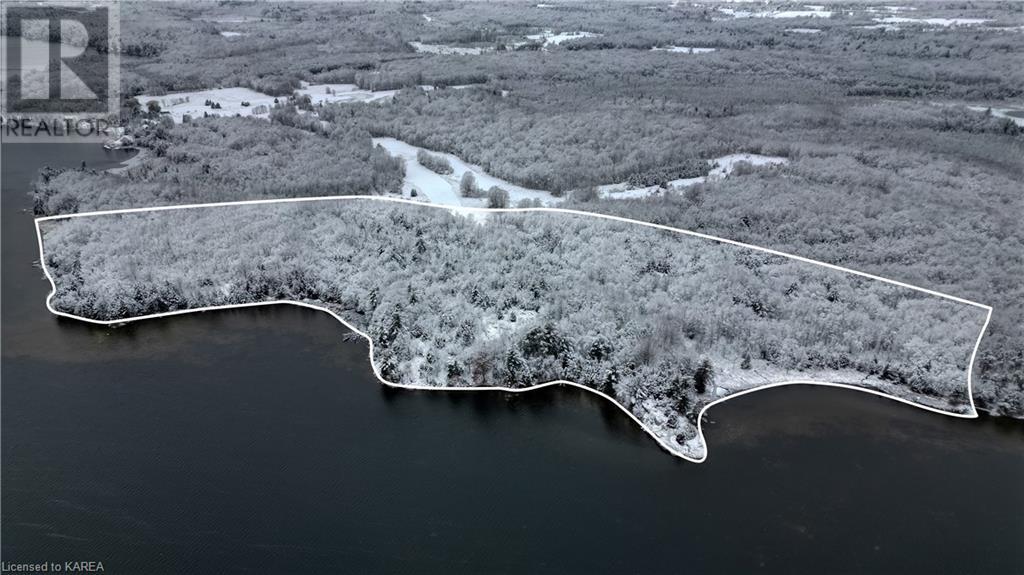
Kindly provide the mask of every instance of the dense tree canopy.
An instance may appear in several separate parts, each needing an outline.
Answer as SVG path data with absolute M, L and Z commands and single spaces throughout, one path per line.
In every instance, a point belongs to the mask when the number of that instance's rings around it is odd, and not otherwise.
M 718 397 L 773 381 L 812 380 L 854 383 L 889 392 L 922 404 L 962 412 L 969 408 L 966 376 L 970 355 L 986 314 L 983 309 L 823 267 L 690 236 L 594 217 L 556 213 L 488 214 L 483 221 L 436 208 L 354 198 L 327 202 L 208 208 L 43 221 L 46 264 L 57 287 L 52 304 L 61 311 L 103 320 L 208 306 L 287 299 L 328 305 L 375 341 L 375 365 L 388 381 L 429 385 L 524 386 L 552 380 L 570 380 L 609 393 L 676 449 L 691 456 L 702 455 L 703 445 L 693 442 L 695 419 L 702 407 Z

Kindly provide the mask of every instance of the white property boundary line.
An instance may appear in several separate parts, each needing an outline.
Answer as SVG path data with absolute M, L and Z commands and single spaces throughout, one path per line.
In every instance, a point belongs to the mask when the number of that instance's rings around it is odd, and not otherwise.
M 699 463 L 706 460 L 709 449 L 702 427 L 704 413 L 713 406 L 734 398 L 765 389 L 790 385 L 815 385 L 848 389 L 872 394 L 933 412 L 960 418 L 972 419 L 979 417 L 973 398 L 973 369 L 978 349 L 989 324 L 993 310 L 991 306 L 924 288 L 827 263 L 762 247 L 692 231 L 610 215 L 559 208 L 512 208 L 498 209 L 463 207 L 432 204 L 411 200 L 378 196 L 322 196 L 307 198 L 288 198 L 164 206 L 107 210 L 41 217 L 34 219 L 40 258 L 40 264 L 52 288 L 46 299 L 46 308 L 55 315 L 98 325 L 114 325 L 150 319 L 209 311 L 288 304 L 325 312 L 350 330 L 368 341 L 371 368 L 376 378 L 383 384 L 396 388 L 437 391 L 494 391 L 521 393 L 556 385 L 569 385 L 588 391 L 606 399 L 624 412 L 668 452 L 691 462 Z M 809 380 L 794 380 L 770 383 L 731 393 L 704 406 L 697 416 L 697 435 L 705 451 L 699 458 L 693 458 L 679 451 L 667 443 L 614 398 L 598 390 L 567 380 L 554 380 L 522 388 L 511 388 L 499 386 L 472 386 L 462 387 L 403 384 L 388 381 L 383 377 L 374 361 L 374 343 L 372 338 L 326 307 L 293 300 L 279 300 L 204 307 L 138 316 L 115 320 L 96 320 L 56 310 L 52 305 L 52 299 L 56 292 L 56 285 L 46 265 L 40 222 L 109 215 L 254 205 L 330 201 L 367 200 L 399 203 L 458 212 L 511 213 L 536 212 L 563 213 L 622 222 L 691 236 L 771 254 L 895 285 L 986 310 L 986 317 L 971 354 L 967 371 L 968 397 L 971 411 L 964 414 L 941 410 L 879 391 L 847 384 Z

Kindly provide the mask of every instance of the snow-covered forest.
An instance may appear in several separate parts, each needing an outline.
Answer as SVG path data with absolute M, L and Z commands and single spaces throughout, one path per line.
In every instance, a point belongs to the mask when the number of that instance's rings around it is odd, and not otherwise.
M 117 208 L 269 198 L 341 195 L 379 194 L 400 188 L 403 172 L 402 162 L 373 146 L 368 133 L 353 127 L 334 126 L 320 135 L 280 124 L 245 118 L 208 118 L 201 121 L 179 125 L 156 125 L 139 137 L 139 145 L 148 152 L 146 157 L 117 175 L 82 168 L 73 170 L 48 170 L 42 173 L 34 189 L 36 214 L 51 214 Z
M 1024 417 L 1024 195 L 1024 65 L 1024 4 L 1006 2 L 941 2 L 843 3 L 820 10 L 796 9 L 788 3 L 555 3 L 470 2 L 218 4 L 126 3 L 122 14 L 125 109 L 148 156 L 120 177 L 78 169 L 44 174 L 37 188 L 36 213 L 287 196 L 400 193 L 403 165 L 372 145 L 371 137 L 389 137 L 461 159 L 513 184 L 557 193 L 567 207 L 613 214 L 721 236 L 825 261 L 989 304 L 996 308 L 975 365 L 975 396 L 981 410 Z M 246 87 L 281 99 L 270 121 L 202 118 L 174 127 L 129 96 L 232 86 Z M 708 160 L 739 152 L 787 158 L 784 167 L 739 170 L 728 177 L 638 199 L 604 200 L 595 188 L 624 182 L 659 183 L 702 174 Z M 304 83 L 352 83 L 369 90 L 399 90 L 390 100 L 320 105 L 290 98 Z M 417 52 L 411 43 L 474 49 L 467 55 Z M 714 52 L 690 53 L 651 50 L 669 46 L 714 48 Z M 589 32 L 555 44 L 529 38 Z
M 646 424 L 669 446 L 693 458 L 704 454 L 694 426 L 701 407 L 728 394 L 772 382 L 806 380 L 847 383 L 880 390 L 920 404 L 963 413 L 969 411 L 967 373 L 971 353 L 986 316 L 984 309 L 816 265 L 682 234 L 589 216 L 542 212 L 459 215 L 443 208 L 361 199 L 292 204 L 250 205 L 40 221 L 48 269 L 57 287 L 51 304 L 58 310 L 87 318 L 109 320 L 198 307 L 285 299 L 326 305 L 374 339 L 376 367 L 385 379 L 406 385 L 523 387 L 552 380 L 570 380 L 607 393 Z

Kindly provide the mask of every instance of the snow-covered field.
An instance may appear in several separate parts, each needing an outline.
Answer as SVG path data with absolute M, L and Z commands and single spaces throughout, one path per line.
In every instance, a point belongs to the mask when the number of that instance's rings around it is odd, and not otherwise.
M 144 108 L 151 100 L 159 103 L 162 111 L 168 111 L 174 121 L 180 123 L 186 114 L 194 118 L 201 118 L 205 113 L 211 116 L 252 116 L 266 118 L 274 105 L 274 97 L 247 88 L 235 87 L 186 92 L 177 92 L 159 96 L 149 95 L 141 95 L 136 98 Z M 302 95 L 309 95 L 314 105 L 329 102 L 368 102 L 393 97 L 397 90 L 377 91 L 363 90 L 352 84 L 332 84 L 310 85 L 303 82 L 301 88 L 295 91 Z M 220 105 L 221 109 L 213 109 L 205 105 L 207 99 Z M 243 106 L 241 102 L 247 102 L 249 106 Z
M 821 32 L 823 30 L 816 28 L 788 28 L 784 30 L 791 33 L 810 34 L 816 34 Z
M 566 41 L 583 38 L 600 36 L 600 34 L 584 31 L 555 33 L 550 30 L 547 30 L 540 34 L 527 35 L 526 38 L 530 40 L 539 41 L 543 40 L 543 46 L 547 47 L 552 44 L 558 45 Z
M 872 25 L 868 25 L 856 26 L 857 28 L 868 29 L 878 29 L 883 30 L 889 32 L 900 31 L 902 28 L 899 26 L 892 24 L 876 24 Z
M 545 206 L 556 206 L 564 200 L 548 191 L 525 188 L 491 175 L 478 166 L 466 162 L 454 155 L 422 148 L 393 138 L 373 138 L 373 144 L 381 146 L 391 154 L 404 160 L 406 172 L 402 189 L 403 197 L 420 199 L 431 203 L 456 207 L 486 207 L 486 198 L 463 198 L 459 192 L 459 184 L 464 173 L 471 172 L 476 179 L 477 187 L 485 191 L 495 185 L 509 191 L 509 207 L 514 207 L 523 199 L 538 200 Z M 739 153 L 720 157 L 709 161 L 712 168 L 707 177 L 684 178 L 667 182 L 667 189 L 677 190 L 710 180 L 721 179 L 733 173 L 740 162 L 745 162 L 755 166 L 776 166 L 788 163 L 787 158 L 745 153 Z M 661 193 L 666 190 L 659 186 L 632 188 L 626 182 L 596 186 L 600 197 L 612 199 L 640 198 Z M 442 175 L 428 169 L 417 162 L 417 152 L 421 150 L 445 158 L 453 168 L 453 174 Z M 415 189 L 416 196 L 411 195 Z
M 451 154 L 424 150 L 434 155 L 447 159 L 453 169 L 453 174 L 441 175 L 426 168 L 417 161 L 417 153 L 421 148 L 393 138 L 373 138 L 373 144 L 381 146 L 394 156 L 402 158 L 405 162 L 406 172 L 402 190 L 404 197 L 411 197 L 414 189 L 417 193 L 416 197 L 435 204 L 470 207 L 482 207 L 486 205 L 486 198 L 463 198 L 459 192 L 459 185 L 464 173 L 469 172 L 473 173 L 478 187 L 485 191 L 494 186 L 498 186 L 509 192 L 509 203 L 512 208 L 522 199 L 539 200 L 545 205 L 553 205 L 562 201 L 546 191 L 525 188 L 490 175 L 479 166 L 469 164 Z
M 227 38 L 238 37 L 248 35 L 242 32 L 226 31 L 219 31 L 220 35 Z
M 741 153 L 722 156 L 711 161 L 713 168 L 710 172 L 708 178 L 713 179 L 726 177 L 732 173 L 740 162 L 745 162 L 757 167 L 783 165 L 788 163 L 788 159 L 783 157 L 771 156 L 766 156 L 758 154 Z
M 141 95 L 136 98 L 144 108 L 151 101 L 158 102 L 162 111 L 169 112 L 174 121 L 180 123 L 185 114 L 195 118 L 201 118 L 206 113 L 212 116 L 259 116 L 266 117 L 274 104 L 274 97 L 247 88 L 233 87 L 196 91 L 171 93 L 159 96 L 149 95 Z M 221 109 L 212 109 L 204 104 L 207 99 L 220 104 Z M 249 106 L 243 106 L 241 102 L 247 102 Z
M 302 81 L 302 87 L 295 91 L 301 95 L 308 95 L 314 105 L 323 103 L 344 102 L 367 102 L 390 98 L 396 94 L 398 90 L 373 91 L 361 89 L 356 84 L 327 84 L 311 85 Z M 420 88 L 433 89 L 433 86 L 424 86 Z
M 983 106 L 972 105 L 967 107 L 974 111 L 983 112 L 990 111 L 992 115 L 996 117 L 1009 119 L 1019 126 L 1024 126 L 1024 106 L 1016 108 L 994 108 Z
M 717 50 L 713 48 L 691 47 L 687 46 L 668 46 L 664 47 L 655 47 L 651 48 L 651 51 L 660 51 L 678 53 L 696 54 L 713 52 Z
M 882 24 L 887 25 L 909 24 L 914 25 L 927 25 L 944 27 L 959 26 L 968 26 L 980 24 L 991 21 L 989 19 L 971 18 L 914 18 L 895 16 L 880 18 L 871 19 Z
M 493 48 L 471 47 L 465 47 L 437 44 L 426 44 L 419 42 L 409 42 L 409 44 L 416 52 L 425 53 L 451 55 L 479 55 L 485 52 L 494 50 Z
M 718 8 L 719 13 L 720 12 L 736 18 L 831 18 L 833 14 L 831 10 L 826 10 L 824 5 L 803 5 L 804 10 L 773 10 L 755 11 L 722 7 Z
M 684 178 L 667 182 L 667 188 L 671 190 L 677 190 L 710 180 L 722 179 L 733 173 L 740 162 L 745 162 L 755 166 L 775 166 L 787 164 L 788 158 L 745 153 L 739 153 L 720 157 L 709 161 L 712 167 L 707 177 Z M 598 186 L 598 192 L 603 197 L 613 199 L 619 199 L 640 198 L 661 193 L 666 190 L 658 185 L 639 188 L 631 188 L 624 183 Z
M 204 21 L 214 23 L 239 23 L 252 22 L 258 19 L 254 17 L 244 16 L 234 16 L 226 15 L 224 16 L 202 17 L 197 19 Z
M 887 5 L 888 6 L 874 7 L 868 7 L 864 8 L 864 12 L 873 13 L 885 12 L 894 13 L 917 10 L 916 7 L 907 6 Z

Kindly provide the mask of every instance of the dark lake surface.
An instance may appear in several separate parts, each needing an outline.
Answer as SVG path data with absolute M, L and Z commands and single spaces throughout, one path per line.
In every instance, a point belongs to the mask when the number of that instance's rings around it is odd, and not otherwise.
M 614 406 L 573 388 L 543 390 L 524 395 L 398 391 L 380 387 L 369 368 L 365 344 L 324 313 L 289 306 L 176 317 L 111 329 L 55 318 L 43 306 L 49 286 L 41 273 L 27 190 L 44 164 L 109 168 L 128 156 L 99 146 L 3 145 L 2 216 L 2 379 L 0 384 L 2 560 L 8 562 L 103 560 L 106 574 L 323 573 L 1023 573 L 1024 561 L 1024 424 L 1003 419 L 959 420 L 866 394 L 809 386 L 779 388 L 745 396 L 709 410 L 709 460 L 699 465 L 671 457 Z

